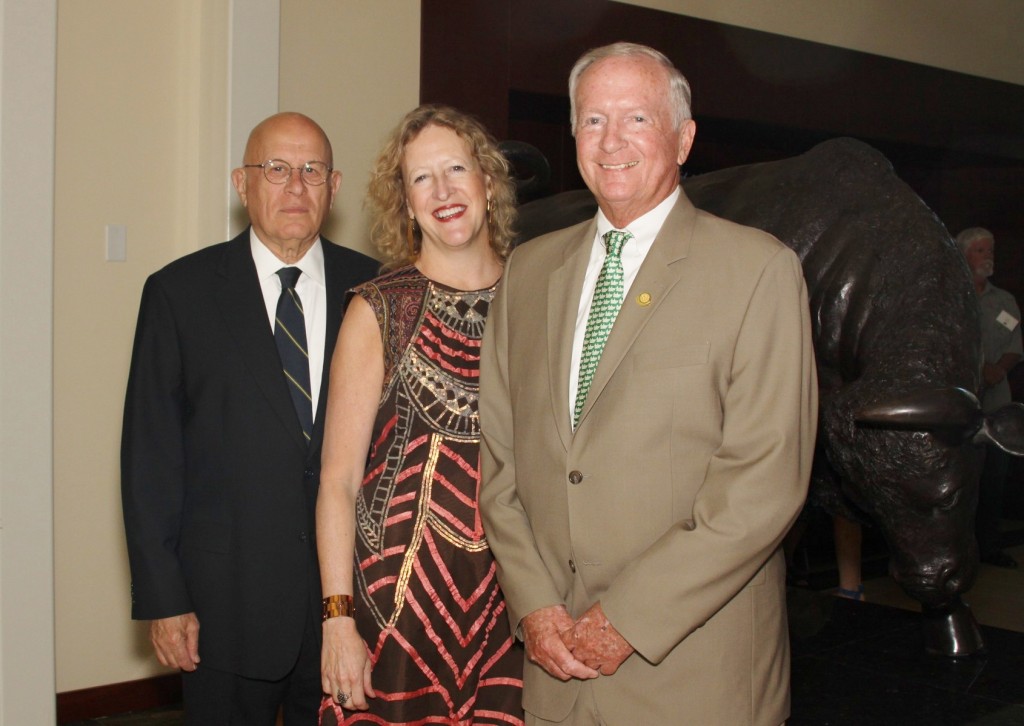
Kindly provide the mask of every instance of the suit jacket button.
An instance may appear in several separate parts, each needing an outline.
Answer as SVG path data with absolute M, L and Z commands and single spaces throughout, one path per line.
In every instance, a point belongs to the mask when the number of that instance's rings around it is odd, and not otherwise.
M 574 470 L 569 473 L 568 478 L 569 482 L 574 485 L 580 484 L 583 480 L 583 476 L 581 472 L 577 470 Z
M 306 542 L 308 538 L 306 533 L 302 531 L 299 535 L 299 540 L 302 542 Z
M 577 568 L 575 562 L 571 559 L 570 559 L 568 564 L 570 569 L 572 573 L 576 573 Z
M 304 470 L 303 474 L 305 479 L 310 479 L 314 477 L 315 473 L 315 472 L 312 468 L 308 468 Z

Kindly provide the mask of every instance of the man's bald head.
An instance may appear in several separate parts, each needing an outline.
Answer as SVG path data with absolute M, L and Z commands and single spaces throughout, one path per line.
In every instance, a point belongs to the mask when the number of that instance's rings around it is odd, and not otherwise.
M 329 139 L 321 127 L 309 117 L 297 112 L 281 112 L 265 119 L 255 126 L 250 133 L 246 145 L 243 163 L 261 163 L 267 160 L 260 152 L 266 145 L 267 139 L 275 137 L 279 134 L 292 136 L 304 128 L 320 137 L 326 154 L 322 160 L 333 166 L 333 152 Z

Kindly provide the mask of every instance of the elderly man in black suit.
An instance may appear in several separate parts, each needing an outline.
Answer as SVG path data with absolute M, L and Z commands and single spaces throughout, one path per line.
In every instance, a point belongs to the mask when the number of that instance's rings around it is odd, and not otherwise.
M 181 669 L 187 723 L 273 725 L 280 710 L 286 725 L 316 723 L 320 692 L 319 660 L 321 597 L 314 536 L 314 515 L 329 363 L 342 317 L 346 291 L 376 274 L 375 260 L 322 239 L 319 232 L 341 183 L 328 138 L 316 122 L 298 113 L 280 113 L 261 122 L 250 134 L 242 167 L 233 171 L 232 180 L 252 225 L 233 240 L 185 256 L 150 276 L 143 291 L 125 404 L 122 445 L 122 499 L 132 579 L 132 618 L 150 620 L 150 636 L 159 662 Z

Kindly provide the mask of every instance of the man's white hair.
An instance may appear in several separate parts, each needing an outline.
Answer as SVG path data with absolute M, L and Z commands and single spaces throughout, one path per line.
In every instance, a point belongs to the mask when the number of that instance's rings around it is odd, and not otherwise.
M 956 241 L 962 254 L 966 255 L 972 243 L 981 239 L 990 239 L 994 240 L 994 235 L 987 229 L 980 227 L 971 227 L 960 232 L 956 237 Z
M 664 54 L 651 47 L 639 44 L 626 42 L 619 42 L 592 49 L 583 54 L 574 65 L 569 77 L 570 119 L 572 132 L 575 137 L 577 120 L 576 103 L 576 95 L 580 78 L 588 68 L 599 61 L 613 57 L 650 58 L 666 69 L 669 76 L 668 96 L 675 129 L 678 130 L 684 122 L 692 117 L 690 87 L 685 77 Z

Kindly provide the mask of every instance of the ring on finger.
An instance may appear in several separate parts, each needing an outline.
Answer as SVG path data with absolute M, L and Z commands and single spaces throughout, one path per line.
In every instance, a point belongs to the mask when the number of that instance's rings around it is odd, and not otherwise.
M 340 705 L 344 705 L 349 699 L 350 695 L 341 691 L 338 691 L 335 696 L 337 701 Z

